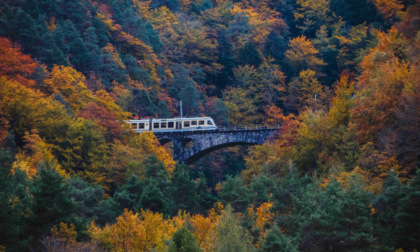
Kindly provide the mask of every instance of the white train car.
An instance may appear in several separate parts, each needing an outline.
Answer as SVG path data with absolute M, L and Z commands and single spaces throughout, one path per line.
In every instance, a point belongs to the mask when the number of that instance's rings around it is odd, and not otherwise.
M 208 117 L 196 117 L 194 118 L 180 118 L 158 119 L 146 119 L 132 120 L 126 121 L 132 125 L 132 129 L 139 133 L 147 131 L 152 131 L 157 133 L 172 132 L 198 131 L 214 131 L 218 129 L 214 122 L 212 118 Z

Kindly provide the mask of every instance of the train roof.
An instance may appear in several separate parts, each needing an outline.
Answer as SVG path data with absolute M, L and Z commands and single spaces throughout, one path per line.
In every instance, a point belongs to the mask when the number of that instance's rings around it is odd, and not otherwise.
M 176 118 L 151 118 L 137 119 L 127 120 L 130 121 L 149 121 L 151 119 L 155 121 L 159 120 L 159 121 L 176 120 L 180 121 L 187 120 L 200 120 L 213 119 L 210 117 L 192 117 L 188 118 L 184 117 L 178 117 Z

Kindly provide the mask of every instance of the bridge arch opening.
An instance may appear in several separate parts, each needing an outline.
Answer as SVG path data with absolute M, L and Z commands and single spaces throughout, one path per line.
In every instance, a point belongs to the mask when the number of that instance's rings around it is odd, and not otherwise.
M 194 140 L 190 138 L 186 138 L 182 140 L 182 147 L 184 151 L 194 147 L 195 145 Z
M 174 144 L 171 139 L 167 138 L 162 138 L 164 139 L 159 139 L 159 141 L 160 145 L 164 147 L 168 152 L 171 156 L 173 156 L 174 150 Z

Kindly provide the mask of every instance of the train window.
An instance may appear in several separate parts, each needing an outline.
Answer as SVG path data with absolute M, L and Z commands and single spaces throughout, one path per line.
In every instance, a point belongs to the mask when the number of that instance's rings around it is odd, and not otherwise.
M 199 125 L 205 125 L 205 121 L 199 121 Z
M 159 123 L 153 123 L 153 128 L 158 129 L 159 127 Z
M 139 123 L 139 129 L 144 129 L 145 127 L 144 123 Z
M 132 123 L 133 129 L 137 129 L 137 123 Z
M 191 121 L 191 125 L 194 126 L 198 125 L 197 124 L 197 121 Z
M 184 121 L 184 127 L 190 127 L 190 122 L 188 121 Z
M 207 123 L 209 125 L 213 125 L 212 121 L 210 120 L 208 120 Z
M 174 128 L 174 122 L 168 122 L 168 128 Z
M 166 122 L 162 122 L 161 124 L 161 128 L 167 128 L 167 123 Z

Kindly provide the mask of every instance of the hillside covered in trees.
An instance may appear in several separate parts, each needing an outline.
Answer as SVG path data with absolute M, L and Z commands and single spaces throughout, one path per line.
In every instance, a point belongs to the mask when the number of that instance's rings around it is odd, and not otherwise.
M 420 247 L 420 6 L 417 0 L 51 0 L 1 0 L 0 5 L 0 251 L 418 251 Z M 264 145 L 247 148 L 235 147 L 217 151 L 188 166 L 173 161 L 170 146 L 161 146 L 152 132 L 136 134 L 124 120 L 136 118 L 161 118 L 178 117 L 182 99 L 184 116 L 211 116 L 218 126 L 281 125 L 281 130 Z

